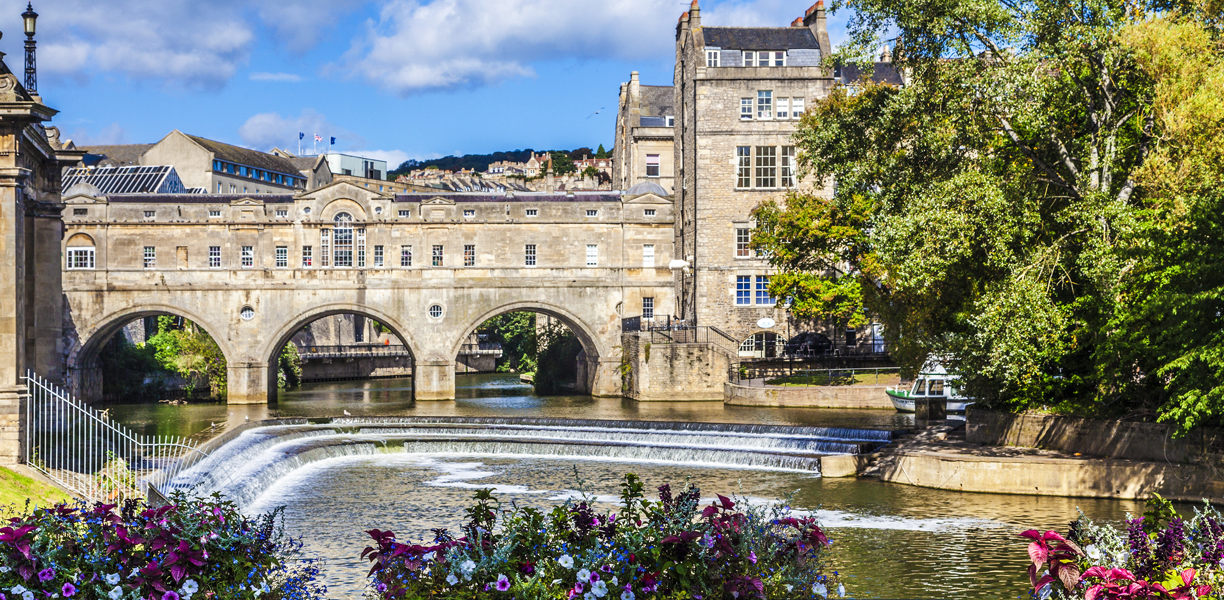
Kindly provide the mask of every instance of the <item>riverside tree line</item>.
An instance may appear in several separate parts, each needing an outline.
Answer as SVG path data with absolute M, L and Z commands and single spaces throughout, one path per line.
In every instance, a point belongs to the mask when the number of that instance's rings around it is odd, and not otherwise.
M 1188 427 L 1220 424 L 1224 382 L 1224 222 L 1224 77 L 1221 0 L 1037 0 L 844 0 L 836 8 L 851 9 L 850 41 L 832 58 L 841 64 L 868 62 L 880 40 L 893 35 L 895 63 L 907 76 L 904 88 L 864 81 L 838 88 L 804 116 L 796 136 L 803 173 L 836 184 L 830 197 L 803 190 L 757 207 L 753 245 L 784 272 L 771 281 L 774 296 L 792 298 L 796 318 L 860 325 L 869 315 L 883 323 L 899 361 L 912 371 L 931 355 L 941 357 L 961 374 L 966 391 L 986 406 L 1012 410 L 1044 409 L 1089 416 L 1157 419 Z

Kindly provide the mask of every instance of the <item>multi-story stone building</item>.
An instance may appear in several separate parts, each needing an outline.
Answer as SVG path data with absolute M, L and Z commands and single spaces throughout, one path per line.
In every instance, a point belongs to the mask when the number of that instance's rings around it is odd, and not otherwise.
M 631 73 L 630 82 L 621 84 L 616 125 L 612 179 L 613 188 L 626 190 L 640 183 L 654 182 L 671 195 L 674 185 L 674 143 L 675 99 L 673 86 L 649 86 L 640 84 L 637 71 Z
M 773 268 L 747 247 L 753 225 L 750 212 L 764 200 L 781 197 L 795 185 L 796 150 L 792 138 L 800 116 L 815 100 L 825 97 L 836 82 L 832 69 L 822 66 L 822 59 L 831 52 L 823 3 L 818 2 L 789 27 L 703 27 L 697 1 L 677 24 L 675 78 L 676 254 L 689 265 L 676 273 L 682 316 L 699 325 L 714 325 L 741 340 L 772 338 L 785 333 L 786 312 L 767 290 Z

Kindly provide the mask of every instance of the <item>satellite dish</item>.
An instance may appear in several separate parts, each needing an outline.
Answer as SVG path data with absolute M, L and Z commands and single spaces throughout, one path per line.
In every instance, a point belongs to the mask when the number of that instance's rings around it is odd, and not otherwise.
M 760 319 L 757 323 L 758 328 L 767 329 L 774 327 L 776 325 L 775 321 L 767 317 Z

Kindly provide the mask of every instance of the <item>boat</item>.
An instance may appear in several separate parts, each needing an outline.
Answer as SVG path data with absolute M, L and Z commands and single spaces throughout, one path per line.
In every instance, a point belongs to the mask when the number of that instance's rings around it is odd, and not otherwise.
M 897 386 L 887 388 L 886 392 L 897 411 L 911 413 L 915 412 L 915 397 L 942 397 L 947 400 L 947 413 L 963 413 L 973 401 L 964 396 L 956 384 L 960 376 L 948 373 L 939 361 L 931 360 L 925 364 L 911 386 L 907 390 Z

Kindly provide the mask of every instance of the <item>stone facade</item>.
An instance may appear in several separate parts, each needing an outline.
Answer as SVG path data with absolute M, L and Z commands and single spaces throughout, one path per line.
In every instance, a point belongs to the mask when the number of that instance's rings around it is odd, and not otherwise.
M 620 89 L 614 146 L 612 185 L 617 189 L 627 190 L 640 183 L 651 182 L 658 184 L 668 194 L 672 194 L 675 178 L 674 118 L 674 90 L 672 86 L 645 86 L 640 84 L 639 73 L 631 72 L 630 81 L 621 85 Z
M 84 153 L 76 150 L 71 142 L 60 143 L 58 130 L 44 127 L 58 112 L 43 104 L 39 96 L 26 91 L 0 59 L 0 295 L 0 403 L 0 464 L 13 464 L 21 461 L 20 441 L 23 431 L 23 408 L 27 390 L 22 380 L 29 368 L 53 380 L 62 376 L 61 348 L 63 313 L 59 251 L 62 230 L 60 193 L 62 168 L 77 163 Z
M 772 270 L 766 261 L 742 247 L 753 224 L 749 213 L 765 199 L 780 199 L 791 186 L 811 186 L 811 182 L 791 181 L 795 164 L 793 135 L 801 112 L 828 94 L 836 82 L 830 69 L 820 66 L 821 58 L 831 53 L 821 1 L 811 8 L 806 17 L 788 27 L 758 28 L 702 27 L 697 2 L 677 25 L 675 78 L 676 134 L 676 254 L 690 265 L 676 274 L 683 317 L 698 325 L 715 326 L 742 340 L 762 331 L 756 324 L 766 316 L 777 323 L 772 333 L 784 333 L 787 312 L 763 291 Z
M 368 316 L 391 328 L 413 353 L 417 399 L 453 399 L 455 360 L 466 337 L 487 318 L 515 310 L 531 310 L 560 319 L 575 332 L 584 347 L 586 380 L 579 384 L 596 395 L 619 395 L 620 318 L 640 313 L 644 298 L 651 298 L 659 314 L 675 311 L 674 287 L 667 265 L 672 258 L 673 220 L 671 199 L 651 194 L 625 196 L 617 193 L 565 194 L 382 194 L 341 181 L 313 192 L 252 197 L 223 195 L 68 197 L 63 253 L 80 262 L 64 262 L 64 292 L 70 307 L 67 358 L 70 388 L 89 399 L 98 379 L 97 354 L 105 340 L 134 318 L 167 313 L 190 318 L 216 339 L 228 359 L 230 402 L 262 402 L 275 398 L 275 355 L 304 324 L 336 313 Z M 434 247 L 441 248 L 440 265 L 434 266 Z M 402 263 L 403 250 L 410 249 L 411 265 Z M 654 261 L 643 260 L 650 245 Z

